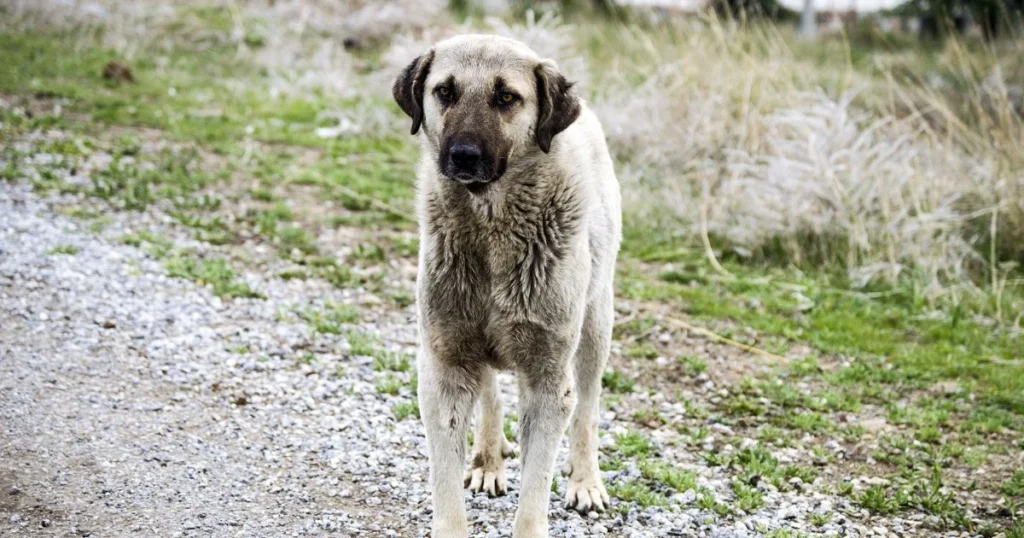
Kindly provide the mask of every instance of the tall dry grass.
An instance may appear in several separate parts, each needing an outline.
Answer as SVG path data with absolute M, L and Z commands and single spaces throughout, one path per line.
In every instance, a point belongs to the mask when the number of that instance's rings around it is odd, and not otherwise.
M 593 75 L 602 82 L 594 104 L 603 121 L 634 216 L 688 230 L 695 243 L 704 232 L 723 247 L 799 265 L 810 263 L 845 268 L 856 286 L 880 280 L 892 283 L 911 281 L 924 298 L 933 302 L 979 300 L 1000 316 L 1020 306 L 991 301 L 1014 284 L 1014 264 L 1024 261 L 1024 133 L 1018 94 L 1024 77 L 1008 80 L 1004 73 L 1016 67 L 1014 54 L 970 51 L 964 42 L 951 41 L 940 55 L 941 74 L 929 74 L 911 53 L 900 66 L 879 64 L 869 69 L 854 68 L 842 45 L 828 61 L 812 61 L 793 48 L 807 46 L 773 27 L 743 26 L 708 18 L 683 30 L 619 31 L 607 46 L 623 54 L 593 65 L 611 65 L 606 73 Z M 1020 42 L 1003 46 L 1019 50 Z
M 198 5 L 222 5 L 231 11 L 233 29 L 218 37 L 237 45 L 239 59 L 256 63 L 267 73 L 269 98 L 310 98 L 322 103 L 357 97 L 379 105 L 324 110 L 339 122 L 334 134 L 402 128 L 396 110 L 386 104 L 391 77 L 433 42 L 459 32 L 491 32 L 520 39 L 558 62 L 580 85 L 601 118 L 619 169 L 630 223 L 656 223 L 683 242 L 713 244 L 719 249 L 800 265 L 809 264 L 844 268 L 857 286 L 873 282 L 908 283 L 933 304 L 975 301 L 995 315 L 1012 317 L 1022 306 L 1001 301 L 1019 281 L 1017 264 L 1024 262 L 1024 91 L 1024 39 L 986 47 L 951 39 L 938 54 L 923 50 L 872 51 L 870 65 L 855 65 L 855 46 L 842 40 L 803 43 L 783 28 L 702 17 L 644 26 L 594 21 L 569 24 L 554 14 L 527 12 L 526 17 L 489 17 L 458 24 L 449 17 L 443 0 L 371 2 L 367 0 L 199 0 L 137 3 L 116 1 L 0 0 L 6 12 L 38 25 L 80 27 L 126 57 L 162 38 L 161 28 Z M 346 38 L 379 46 L 379 56 L 347 50 Z M 250 80 L 233 82 L 251 90 Z

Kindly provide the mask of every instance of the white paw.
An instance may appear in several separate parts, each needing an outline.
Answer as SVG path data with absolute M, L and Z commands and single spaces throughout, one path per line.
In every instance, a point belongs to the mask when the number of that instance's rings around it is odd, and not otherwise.
M 582 514 L 586 514 L 592 511 L 603 512 L 610 504 L 610 498 L 600 478 L 595 474 L 581 476 L 571 476 L 568 482 L 566 501 L 566 508 L 575 510 Z
M 485 492 L 491 497 L 502 496 L 507 493 L 508 487 L 505 472 L 504 458 L 512 455 L 511 447 L 506 441 L 499 451 L 490 454 L 479 452 L 473 455 L 471 467 L 467 472 L 464 479 L 464 485 L 474 493 Z

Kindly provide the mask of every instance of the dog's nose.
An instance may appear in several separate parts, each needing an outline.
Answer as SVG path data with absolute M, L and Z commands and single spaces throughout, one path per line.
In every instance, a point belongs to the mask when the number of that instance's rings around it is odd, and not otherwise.
M 460 169 L 468 169 L 472 168 L 480 161 L 482 154 L 482 149 L 477 144 L 459 142 L 453 145 L 449 151 L 449 156 L 453 164 Z

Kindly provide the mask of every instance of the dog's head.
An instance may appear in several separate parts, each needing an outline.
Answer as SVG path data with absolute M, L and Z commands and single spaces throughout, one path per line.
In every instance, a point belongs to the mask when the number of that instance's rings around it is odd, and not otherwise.
M 484 35 L 465 35 L 442 41 L 412 62 L 393 83 L 393 95 L 403 111 L 412 118 L 412 135 L 423 129 L 428 146 L 437 153 L 437 166 L 444 176 L 467 186 L 471 192 L 478 193 L 504 174 L 512 159 L 522 158 L 535 151 L 549 152 L 554 137 L 574 122 L 580 114 L 580 103 L 571 84 L 559 72 L 554 62 L 541 58 L 524 44 L 508 38 Z

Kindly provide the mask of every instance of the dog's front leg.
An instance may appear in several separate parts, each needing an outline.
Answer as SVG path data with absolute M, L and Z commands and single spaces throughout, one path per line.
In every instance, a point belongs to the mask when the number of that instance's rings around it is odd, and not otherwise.
M 551 351 L 537 356 L 520 365 L 520 384 L 522 477 L 521 490 L 514 526 L 514 538 L 548 538 L 548 506 L 557 448 L 575 406 L 577 397 L 569 358 L 572 352 L 567 341 L 542 332 L 537 338 L 541 340 L 561 340 L 561 344 L 534 341 L 531 347 Z
M 422 418 L 426 433 L 430 472 L 430 483 L 434 509 L 432 538 L 466 538 L 469 532 L 463 497 L 463 471 L 469 418 L 479 389 L 480 372 L 475 369 L 448 363 L 424 348 L 418 357 L 419 377 L 418 391 Z

